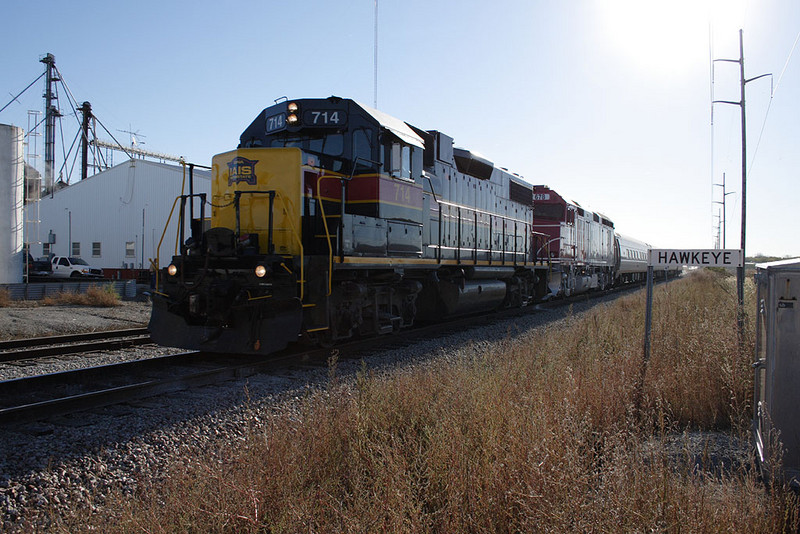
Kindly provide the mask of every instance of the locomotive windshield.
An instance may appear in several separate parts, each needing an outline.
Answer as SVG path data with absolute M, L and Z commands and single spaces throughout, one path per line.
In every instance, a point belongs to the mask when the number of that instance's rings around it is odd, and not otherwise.
M 340 133 L 333 133 L 311 134 L 303 132 L 272 135 L 268 146 L 274 148 L 295 147 L 301 149 L 305 152 L 319 157 L 321 166 L 337 172 L 342 171 L 344 165 L 341 158 L 344 152 L 344 135 Z
M 270 147 L 296 147 L 317 155 L 342 156 L 344 145 L 343 134 L 336 134 L 331 134 L 314 136 L 304 135 L 293 135 L 275 138 L 270 141 Z

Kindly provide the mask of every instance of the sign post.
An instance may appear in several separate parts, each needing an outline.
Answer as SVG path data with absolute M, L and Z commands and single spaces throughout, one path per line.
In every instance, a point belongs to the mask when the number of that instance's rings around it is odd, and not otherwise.
M 637 392 L 636 405 L 637 412 L 640 407 L 642 389 L 647 365 L 650 357 L 651 347 L 651 333 L 653 289 L 654 268 L 668 269 L 686 266 L 705 267 L 743 268 L 744 258 L 741 249 L 648 249 L 647 287 L 645 323 L 644 353 Z

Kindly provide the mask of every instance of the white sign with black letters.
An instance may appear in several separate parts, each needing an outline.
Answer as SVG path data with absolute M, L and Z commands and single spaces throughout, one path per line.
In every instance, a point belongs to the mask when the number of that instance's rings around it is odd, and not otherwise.
M 649 249 L 649 260 L 648 265 L 657 268 L 663 268 L 687 266 L 708 267 L 743 267 L 742 249 Z

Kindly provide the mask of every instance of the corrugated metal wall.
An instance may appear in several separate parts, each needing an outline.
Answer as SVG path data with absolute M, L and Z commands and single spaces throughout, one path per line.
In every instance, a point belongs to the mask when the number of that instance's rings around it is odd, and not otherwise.
M 46 238 L 52 232 L 56 238 L 50 249 L 55 255 L 73 255 L 71 243 L 80 243 L 80 257 L 92 265 L 101 268 L 149 268 L 151 259 L 156 259 L 158 242 L 161 238 L 175 198 L 181 194 L 184 174 L 183 167 L 135 159 L 125 162 L 54 193 L 52 197 L 42 198 L 40 205 L 40 234 Z M 177 207 L 160 250 L 162 264 L 174 253 L 177 228 Z M 194 174 L 195 193 L 210 193 L 210 172 L 195 169 Z M 43 256 L 43 245 L 34 245 L 31 250 L 34 256 Z M 100 243 L 100 255 L 94 255 L 93 243 Z M 189 192 L 187 169 L 185 193 Z M 126 247 L 126 243 L 133 243 L 132 256 L 130 247 Z
M 133 280 L 106 282 L 91 281 L 79 282 L 67 281 L 60 283 L 55 282 L 41 283 L 32 283 L 6 284 L 0 285 L 0 288 L 8 290 L 11 299 L 16 300 L 39 300 L 49 296 L 54 296 L 62 292 L 85 293 L 92 287 L 104 287 L 111 285 L 119 296 L 125 300 L 130 300 L 136 298 L 137 294 L 137 283 Z

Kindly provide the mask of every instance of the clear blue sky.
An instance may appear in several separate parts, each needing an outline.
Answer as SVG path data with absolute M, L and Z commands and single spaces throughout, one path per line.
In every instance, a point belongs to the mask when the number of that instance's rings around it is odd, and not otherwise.
M 793 0 L 666 1 L 630 0 L 439 0 L 378 0 L 378 108 L 421 128 L 440 130 L 454 137 L 457 145 L 474 150 L 536 184 L 542 183 L 614 220 L 619 231 L 663 248 L 712 248 L 722 188 L 711 184 L 727 178 L 727 247 L 739 248 L 741 177 L 739 108 L 716 104 L 712 136 L 710 57 L 738 59 L 738 29 L 744 29 L 746 78 L 773 72 L 774 95 L 771 100 L 769 78 L 747 84 L 748 174 L 747 253 L 800 256 L 797 216 L 800 196 L 800 50 L 786 63 L 800 31 L 800 2 Z M 126 2 L 5 2 L 3 47 L 0 56 L 0 107 L 41 73 L 40 56 L 51 52 L 77 101 L 91 101 L 96 116 L 123 142 L 129 128 L 144 135 L 145 149 L 184 156 L 194 163 L 208 164 L 213 154 L 235 148 L 240 133 L 262 109 L 278 98 L 342 96 L 373 104 L 374 0 L 339 2 L 320 0 Z M 0 115 L 0 122 L 27 127 L 27 109 L 41 109 L 42 81 Z M 717 63 L 713 95 L 720 100 L 739 100 L 738 64 Z M 66 116 L 65 135 L 71 142 L 77 122 Z M 62 112 L 70 113 L 62 97 Z

